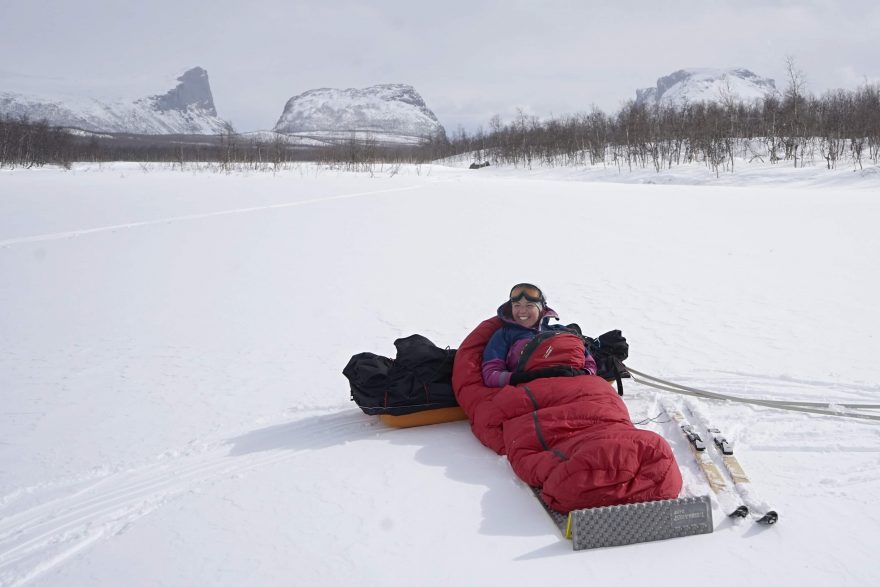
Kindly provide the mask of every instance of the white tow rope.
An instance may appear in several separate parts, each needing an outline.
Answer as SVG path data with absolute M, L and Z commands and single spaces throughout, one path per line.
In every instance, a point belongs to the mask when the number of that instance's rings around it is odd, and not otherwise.
M 880 404 L 827 403 L 799 401 L 756 399 L 739 397 L 685 386 L 649 375 L 633 369 L 627 365 L 626 367 L 635 382 L 664 391 L 698 397 L 756 405 L 785 410 L 874 421 L 880 421 L 880 415 L 855 412 L 848 410 L 859 410 L 880 409 Z

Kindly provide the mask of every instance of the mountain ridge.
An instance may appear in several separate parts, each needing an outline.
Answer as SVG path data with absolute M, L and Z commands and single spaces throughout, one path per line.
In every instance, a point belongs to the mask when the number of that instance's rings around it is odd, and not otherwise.
M 285 134 L 322 133 L 373 133 L 419 138 L 445 137 L 445 130 L 419 93 L 411 85 L 398 83 L 372 85 L 365 88 L 349 88 L 345 89 L 327 88 L 312 89 L 292 97 L 287 102 L 273 130 Z
M 109 99 L 82 95 L 43 94 L 35 92 L 0 91 L 0 114 L 16 118 L 25 117 L 32 120 L 46 120 L 50 125 L 101 133 L 127 133 L 153 135 L 176 134 L 215 134 L 224 132 L 230 127 L 227 122 L 218 117 L 206 69 L 197 66 L 187 70 L 175 79 L 178 84 L 164 93 L 135 99 Z
M 773 79 L 760 76 L 745 67 L 733 67 L 731 68 L 693 68 L 681 69 L 658 79 L 655 86 L 636 90 L 636 104 L 655 105 L 682 105 L 686 103 L 705 102 L 720 102 L 729 96 L 739 100 L 748 102 L 778 93 Z

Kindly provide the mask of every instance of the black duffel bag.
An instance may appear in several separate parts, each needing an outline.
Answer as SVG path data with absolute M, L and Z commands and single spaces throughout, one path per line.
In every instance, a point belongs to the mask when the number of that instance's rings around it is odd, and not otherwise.
M 368 352 L 354 355 L 343 370 L 343 374 L 350 382 L 351 398 L 366 414 L 373 415 L 385 414 L 402 415 L 430 409 L 458 406 L 452 390 L 451 378 L 455 349 L 441 349 L 424 336 L 416 334 L 399 339 L 394 342 L 397 352 L 395 360 Z

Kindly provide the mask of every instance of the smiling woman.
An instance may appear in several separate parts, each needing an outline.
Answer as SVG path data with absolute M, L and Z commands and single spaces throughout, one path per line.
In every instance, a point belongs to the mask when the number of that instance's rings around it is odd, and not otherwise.
M 508 300 L 498 308 L 497 315 L 504 325 L 495 332 L 487 344 L 483 354 L 482 373 L 484 385 L 491 387 L 501 387 L 514 382 L 515 372 L 528 342 L 544 333 L 562 333 L 569 329 L 561 325 L 549 325 L 550 319 L 560 320 L 558 314 L 546 305 L 546 299 L 541 289 L 530 283 L 519 283 L 511 288 Z M 563 366 L 567 371 L 557 375 L 586 374 L 596 375 L 596 365 L 594 360 L 585 350 L 580 335 L 570 339 L 580 343 L 579 351 L 575 349 L 576 355 Z

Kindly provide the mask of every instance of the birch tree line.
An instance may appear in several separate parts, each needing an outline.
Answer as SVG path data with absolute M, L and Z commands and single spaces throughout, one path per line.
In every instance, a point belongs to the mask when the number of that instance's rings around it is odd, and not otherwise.
M 436 157 L 448 151 L 449 143 L 444 139 L 431 138 L 422 145 L 400 145 L 381 143 L 369 135 L 359 138 L 342 139 L 319 146 L 299 146 L 279 134 L 272 140 L 258 140 L 229 130 L 218 135 L 186 137 L 103 135 L 72 133 L 67 129 L 52 127 L 44 121 L 33 122 L 23 118 L 0 118 L 0 167 L 38 167 L 49 164 L 68 167 L 75 162 L 100 163 L 118 161 L 170 164 L 181 168 L 203 163 L 222 171 L 237 169 L 264 171 L 278 170 L 288 163 L 299 162 L 340 165 L 352 170 L 368 169 L 374 163 L 427 163 L 429 157 Z
M 779 162 L 786 161 L 797 167 L 820 163 L 833 170 L 843 160 L 860 170 L 866 162 L 877 164 L 880 159 L 880 87 L 868 84 L 856 90 L 838 90 L 816 97 L 806 95 L 799 85 L 780 96 L 770 96 L 750 104 L 722 94 L 717 102 L 702 102 L 690 104 L 650 105 L 627 101 L 616 114 L 609 115 L 599 110 L 543 121 L 520 112 L 511 122 L 504 123 L 497 116 L 490 121 L 488 133 L 480 130 L 470 135 L 460 130 L 450 141 L 450 154 L 472 153 L 475 161 L 483 160 L 516 166 L 598 165 L 625 168 L 653 168 L 658 171 L 686 163 L 702 162 L 715 171 L 733 170 L 735 160 Z
M 74 159 L 74 152 L 72 136 L 62 129 L 52 127 L 44 121 L 36 122 L 31 122 L 24 118 L 20 119 L 0 118 L 0 167 L 9 166 L 33 167 L 49 164 L 58 164 L 69 166 Z

